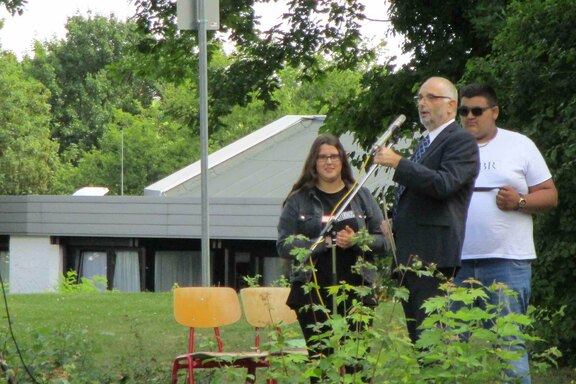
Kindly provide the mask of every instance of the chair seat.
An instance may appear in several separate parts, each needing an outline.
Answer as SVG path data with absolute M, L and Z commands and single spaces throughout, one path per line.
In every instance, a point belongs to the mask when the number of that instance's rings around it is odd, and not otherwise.
M 207 351 L 182 354 L 175 358 L 176 361 L 185 360 L 204 361 L 213 359 L 212 364 L 216 366 L 221 365 L 241 363 L 251 360 L 255 362 L 262 361 L 263 367 L 269 364 L 264 360 L 269 357 L 293 354 L 308 356 L 308 350 L 305 348 L 296 347 L 292 348 L 287 348 L 280 351 L 269 352 L 267 351 L 241 352 L 205 352 Z
M 236 361 L 240 360 L 265 358 L 270 354 L 266 352 L 217 352 L 203 351 L 201 352 L 196 352 L 192 353 L 182 354 L 176 357 L 176 359 L 188 359 L 189 357 L 195 360 L 214 359 L 222 359 L 222 362 L 226 362 L 228 360 Z
M 287 348 L 280 350 L 282 351 L 274 352 L 270 353 L 270 355 L 277 355 L 296 354 L 306 356 L 308 356 L 308 352 L 307 348 L 299 347 L 296 347 L 292 348 Z

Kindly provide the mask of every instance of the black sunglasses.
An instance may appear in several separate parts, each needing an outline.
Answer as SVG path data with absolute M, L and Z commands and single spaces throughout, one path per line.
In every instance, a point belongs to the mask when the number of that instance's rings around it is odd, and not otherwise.
M 484 107 L 475 107 L 471 108 L 464 106 L 462 106 L 458 108 L 458 114 L 463 117 L 469 116 L 467 115 L 472 111 L 472 115 L 476 117 L 481 116 L 484 112 L 484 111 L 488 109 L 493 108 L 492 106 Z

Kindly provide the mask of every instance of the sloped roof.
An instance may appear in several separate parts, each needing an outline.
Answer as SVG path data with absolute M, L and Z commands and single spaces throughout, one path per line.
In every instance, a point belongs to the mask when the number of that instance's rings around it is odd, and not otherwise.
M 208 193 L 209 197 L 238 198 L 284 198 L 300 174 L 306 156 L 324 121 L 324 116 L 312 116 L 290 115 L 281 118 L 208 156 Z M 201 193 L 201 165 L 198 161 L 145 188 L 144 195 L 153 196 L 182 196 L 199 197 Z M 344 134 L 340 139 L 346 150 L 350 151 L 363 152 L 360 148 L 353 144 L 353 136 Z M 385 177 L 373 176 L 364 184 L 371 189 L 382 186 L 385 180 L 389 181 L 389 177 Z

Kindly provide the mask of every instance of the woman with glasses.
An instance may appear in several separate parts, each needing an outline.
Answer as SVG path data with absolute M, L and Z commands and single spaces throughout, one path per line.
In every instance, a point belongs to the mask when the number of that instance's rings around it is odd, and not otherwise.
M 351 292 L 349 298 L 334 308 L 333 297 L 328 294 L 327 287 L 339 284 L 344 281 L 348 284 L 356 286 L 364 285 L 369 286 L 373 281 L 375 269 L 360 268 L 361 272 L 357 273 L 352 270 L 360 258 L 368 262 L 373 260 L 374 254 L 382 253 L 385 248 L 385 241 L 379 227 L 383 219 L 382 213 L 375 199 L 366 188 L 362 187 L 349 204 L 338 217 L 334 217 L 335 212 L 339 211 L 355 181 L 344 148 L 337 137 L 327 134 L 322 134 L 314 141 L 306 159 L 300 176 L 285 200 L 279 222 L 277 247 L 280 257 L 292 260 L 293 268 L 291 279 L 292 288 L 287 304 L 295 310 L 312 358 L 331 353 L 329 349 L 317 346 L 318 340 L 314 341 L 312 336 L 321 334 L 327 328 L 313 327 L 325 322 L 329 315 L 322 311 L 315 310 L 311 307 L 318 304 L 329 310 L 332 315 L 336 312 L 344 316 L 351 307 L 354 299 L 376 304 L 374 297 L 359 297 Z M 353 241 L 359 231 L 365 229 L 374 237 L 370 245 L 371 253 L 363 253 Z M 311 250 L 309 255 L 299 259 L 291 253 L 296 248 Z M 332 228 L 323 238 L 319 237 L 328 223 Z M 305 237 L 292 238 L 298 234 Z M 314 377 L 310 382 L 317 382 Z

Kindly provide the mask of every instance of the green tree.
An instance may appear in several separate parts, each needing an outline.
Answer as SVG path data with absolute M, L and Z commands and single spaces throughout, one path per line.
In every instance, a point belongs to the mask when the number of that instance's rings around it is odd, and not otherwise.
M 51 186 L 53 175 L 59 164 L 57 152 L 58 144 L 50 139 L 49 121 L 50 117 L 50 112 L 48 100 L 50 96 L 49 92 L 42 84 L 26 75 L 15 58 L 12 54 L 0 53 L 0 98 L 2 102 L 0 109 L 0 194 L 15 195 L 34 193 L 38 194 L 47 193 Z
M 199 157 L 198 137 L 181 125 L 166 118 L 159 105 L 150 108 L 141 114 L 132 114 L 119 110 L 115 111 L 113 120 L 106 126 L 99 145 L 84 155 L 76 167 L 70 166 L 60 174 L 60 191 L 69 193 L 83 186 L 93 185 L 110 187 L 111 194 L 121 194 L 122 142 L 124 147 L 123 169 L 124 173 L 124 195 L 141 195 L 146 186 L 170 174 L 188 164 Z
M 407 115 L 407 121 L 402 131 L 409 132 L 419 129 L 417 112 L 412 99 L 420 83 L 429 77 L 437 75 L 446 77 L 455 82 L 461 78 L 469 60 L 487 55 L 491 52 L 492 40 L 505 19 L 508 0 L 484 0 L 471 3 L 454 0 L 439 2 L 423 2 L 419 0 L 391 1 L 390 18 L 394 30 L 406 37 L 402 50 L 413 55 L 411 61 L 400 69 L 389 63 L 374 67 L 365 73 L 362 83 L 362 90 L 356 97 L 336 106 L 329 112 L 326 124 L 327 128 L 337 133 L 348 131 L 356 132 L 359 141 L 364 145 L 370 145 L 395 116 L 401 113 Z
M 311 81 L 302 82 L 300 78 L 301 72 L 293 68 L 287 68 L 279 72 L 279 81 L 283 86 L 272 94 L 272 100 L 277 104 L 277 108 L 273 110 L 266 108 L 265 102 L 255 97 L 245 106 L 234 106 L 229 114 L 221 117 L 222 124 L 227 127 L 210 136 L 210 145 L 213 150 L 228 144 L 265 125 L 285 115 L 311 115 L 326 114 L 332 105 L 336 104 L 354 94 L 358 91 L 361 74 L 357 72 L 348 70 L 343 71 L 335 69 Z
M 97 146 L 106 125 L 112 118 L 114 109 L 119 108 L 126 111 L 135 112 L 142 106 L 149 105 L 155 93 L 151 83 L 135 76 L 121 66 L 114 72 L 110 65 L 121 63 L 138 39 L 134 23 L 121 23 L 112 17 L 108 18 L 97 16 L 86 19 L 80 16 L 75 16 L 68 19 L 66 26 L 68 32 L 66 39 L 48 42 L 44 45 L 36 44 L 35 58 L 27 60 L 26 66 L 28 71 L 51 90 L 52 119 L 51 124 L 53 137 L 59 140 L 63 152 L 78 147 L 80 151 L 86 151 Z
M 264 34 L 259 33 L 253 7 L 255 2 L 271 2 L 268 0 L 227 0 L 220 2 L 221 30 L 236 47 L 234 58 L 228 67 L 211 68 L 209 81 L 220 86 L 211 88 L 211 106 L 217 117 L 224 115 L 235 105 L 244 106 L 255 98 L 263 101 L 267 109 L 274 109 L 278 104 L 272 95 L 283 85 L 279 83 L 278 73 L 286 67 L 301 68 L 300 78 L 305 80 L 334 69 L 352 69 L 365 62 L 373 59 L 374 53 L 362 44 L 359 28 L 364 6 L 360 0 L 349 0 L 338 2 L 327 0 L 313 1 L 287 1 L 288 11 L 283 15 L 289 30 L 276 27 Z M 147 63 L 154 62 L 154 69 L 162 68 L 162 72 L 171 76 L 182 73 L 183 69 L 197 66 L 193 49 L 196 45 L 195 31 L 178 33 L 175 23 L 176 4 L 168 0 L 151 1 L 136 0 L 138 27 L 149 37 L 139 45 L 140 51 L 147 55 Z M 210 53 L 214 52 L 218 45 L 214 43 L 215 33 L 211 33 Z M 320 56 L 330 57 L 329 66 Z
M 299 79 L 309 80 L 333 69 L 362 69 L 362 64 L 371 62 L 375 53 L 364 44 L 360 32 L 360 25 L 365 19 L 363 0 L 330 1 L 326 0 L 314 1 L 292 0 L 286 2 L 288 10 L 284 13 L 282 23 L 261 34 L 253 10 L 254 3 L 264 3 L 270 0 L 231 0 L 220 3 L 222 32 L 227 33 L 236 45 L 238 59 L 229 66 L 211 73 L 211 83 L 223 85 L 212 90 L 214 100 L 223 105 L 243 105 L 255 98 L 262 100 L 267 109 L 273 109 L 278 105 L 272 95 L 283 85 L 278 80 L 278 72 L 287 66 L 304 68 Z M 509 0 L 479 1 L 472 4 L 455 0 L 439 3 L 408 0 L 391 2 L 391 19 L 394 29 L 407 37 L 405 51 L 413 52 L 414 58 L 410 64 L 398 70 L 388 65 L 374 68 L 365 74 L 364 90 L 354 98 L 333 107 L 328 116 L 327 127 L 337 133 L 348 131 L 358 131 L 361 143 L 372 141 L 392 117 L 402 111 L 414 123 L 415 113 L 411 101 L 412 93 L 418 82 L 433 74 L 441 74 L 456 81 L 463 73 L 468 59 L 489 53 L 493 36 L 504 18 L 504 9 Z M 175 4 L 167 0 L 153 2 L 136 0 L 138 26 L 146 33 L 155 36 L 140 47 L 144 52 L 174 58 L 170 63 L 180 68 L 178 59 L 184 56 L 176 52 L 183 35 L 189 38 L 188 43 L 194 42 L 194 34 L 177 34 L 175 24 Z M 329 58 L 329 66 L 323 63 L 320 57 Z
M 462 76 L 467 60 L 474 57 L 481 57 L 490 53 L 492 40 L 505 15 L 504 10 L 510 0 L 484 0 L 468 3 L 456 0 L 451 0 L 439 2 L 426 2 L 414 0 L 391 2 L 391 20 L 395 31 L 405 36 L 406 40 L 403 48 L 405 52 L 410 52 L 414 55 L 410 66 L 418 70 L 420 76 L 429 76 L 435 74 L 440 74 L 456 81 Z

